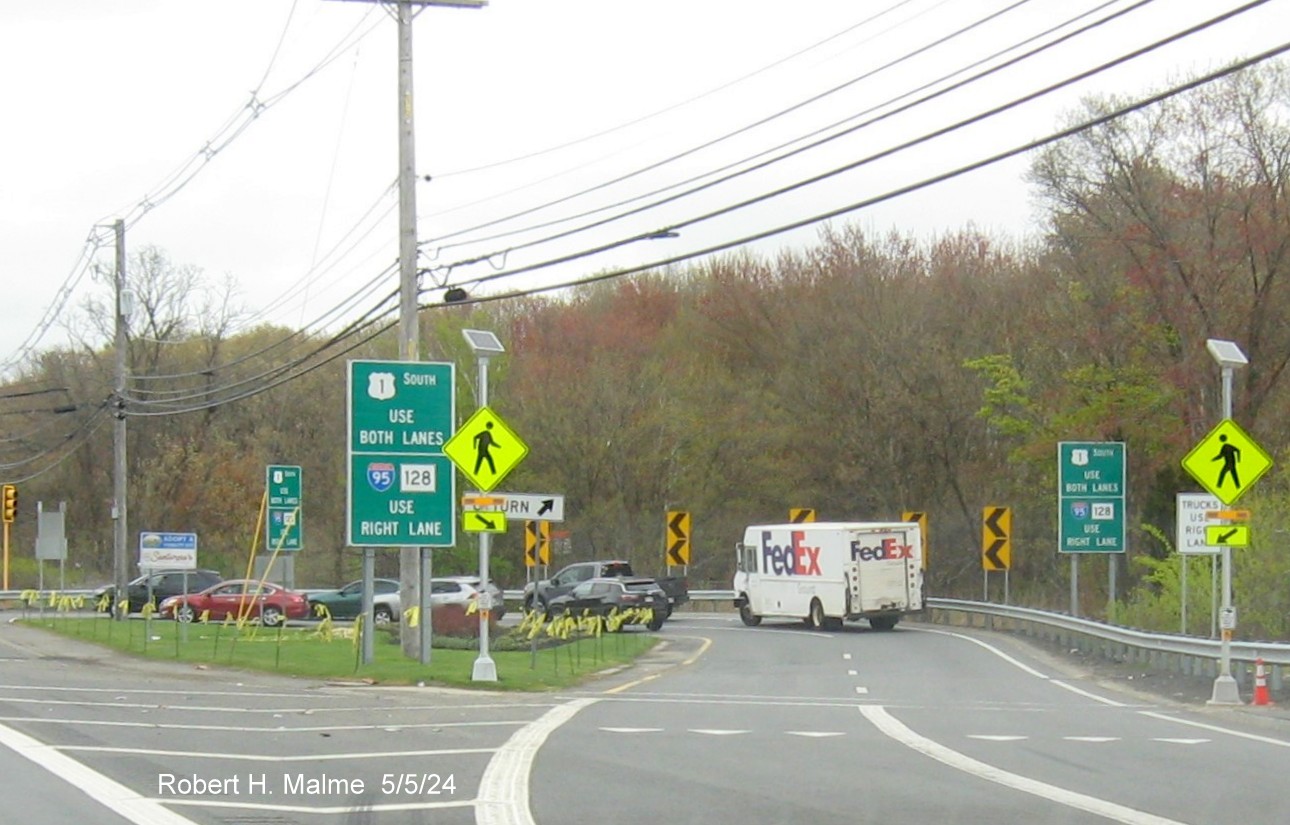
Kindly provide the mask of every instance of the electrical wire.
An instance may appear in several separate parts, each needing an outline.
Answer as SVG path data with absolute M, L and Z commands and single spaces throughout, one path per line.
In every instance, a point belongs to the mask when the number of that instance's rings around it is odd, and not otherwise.
M 475 240 L 480 242 L 553 226 L 586 217 L 675 189 L 733 169 L 739 170 L 704 184 L 625 212 L 546 237 L 443 265 L 443 269 L 449 270 L 576 235 L 687 197 L 827 144 L 961 89 L 1156 1 L 1143 0 L 979 73 L 899 107 L 758 164 L 740 169 L 739 167 L 813 137 L 827 133 L 857 119 L 885 108 L 1061 29 L 1090 14 L 1115 4 L 1118 0 L 1110 1 L 988 56 L 826 126 L 718 168 L 619 202 L 548 222 Z M 439 250 L 466 244 L 462 243 L 442 246 Z M 634 236 L 628 242 L 640 240 Z
M 1266 3 L 1271 0 L 1254 0 L 1248 3 L 1098 65 L 1005 103 L 849 163 L 758 195 L 681 221 L 667 223 L 668 230 L 683 229 L 814 184 L 952 133 L 1018 107 L 1058 90 L 1135 59 L 1162 47 L 1179 41 Z M 620 239 L 591 248 L 506 271 L 456 281 L 453 285 L 462 287 L 479 284 L 589 257 L 649 237 L 647 233 Z
M 938 184 L 1068 138 L 1286 53 L 1290 51 L 1290 41 L 1128 104 L 1119 106 L 1103 114 L 979 160 L 860 201 L 753 234 L 641 265 L 609 271 L 557 283 L 455 302 L 446 306 L 461 306 L 511 299 L 594 283 L 649 271 L 725 251 L 849 214 Z
M 418 245 L 422 246 L 432 244 L 443 246 L 440 242 L 473 231 L 498 225 L 592 193 L 640 176 L 756 129 L 820 101 L 841 91 L 947 43 L 1034 1 L 1030 0 L 1016 0 L 1009 5 L 949 34 L 936 39 L 913 50 L 892 61 L 773 113 L 664 159 L 583 189 L 576 193 L 559 198 L 536 207 L 520 210 L 469 228 L 448 233 Z
M 169 200 L 199 174 L 214 157 L 226 148 L 239 136 L 265 111 L 285 98 L 332 63 L 342 54 L 367 37 L 376 27 L 376 23 L 359 32 L 375 9 L 368 9 L 355 25 L 323 59 L 294 82 L 264 101 L 259 100 L 257 89 L 246 104 L 229 117 L 205 145 L 166 177 L 136 204 L 118 211 L 127 213 L 122 219 L 128 228 L 153 209 Z M 15 352 L 0 362 L 0 372 L 9 371 L 31 355 L 36 347 L 52 327 L 55 319 L 60 315 L 91 265 L 95 254 L 108 244 L 97 233 L 106 227 L 100 223 L 94 226 L 75 264 L 37 325 Z M 276 48 L 265 74 L 266 79 L 276 60 L 278 52 Z
M 649 121 L 662 115 L 678 110 L 765 73 L 883 17 L 915 0 L 901 0 L 895 4 L 817 42 L 728 82 L 711 88 L 689 98 L 625 122 L 567 142 L 503 160 L 467 168 L 432 174 L 436 180 L 496 169 L 562 151 Z M 910 19 L 917 18 L 943 5 L 951 0 L 943 0 Z M 448 212 L 438 212 L 430 216 L 442 215 Z

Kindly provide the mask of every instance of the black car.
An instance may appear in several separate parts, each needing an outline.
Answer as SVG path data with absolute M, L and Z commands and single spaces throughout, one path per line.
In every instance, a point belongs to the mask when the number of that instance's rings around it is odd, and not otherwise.
M 660 629 L 669 612 L 668 596 L 655 580 L 648 578 L 616 578 L 592 578 L 578 584 L 569 593 L 549 599 L 547 613 L 552 616 L 566 613 L 576 616 L 585 614 L 607 616 L 616 609 L 620 612 L 632 608 L 651 608 L 653 612 L 647 623 L 648 630 Z
M 195 569 L 191 570 L 167 570 L 153 571 L 128 582 L 127 595 L 129 602 L 128 612 L 139 612 L 149 600 L 149 586 L 151 586 L 151 598 L 154 606 L 170 596 L 199 592 L 223 581 L 223 576 L 215 570 Z M 101 604 L 105 595 L 111 595 L 104 608 L 110 613 L 116 601 L 114 585 L 106 585 L 95 590 L 91 599 L 96 607 Z M 185 591 L 185 579 L 188 586 Z

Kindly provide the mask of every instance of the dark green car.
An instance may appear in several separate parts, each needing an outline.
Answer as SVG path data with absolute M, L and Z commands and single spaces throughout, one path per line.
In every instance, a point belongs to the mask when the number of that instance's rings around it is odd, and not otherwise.
M 362 580 L 355 580 L 336 590 L 310 592 L 308 596 L 311 618 L 322 618 L 314 606 L 321 605 L 326 607 L 332 618 L 349 620 L 357 617 L 362 612 Z M 401 607 L 398 581 L 393 579 L 377 578 L 373 580 L 374 622 L 378 625 L 384 625 L 398 620 L 401 614 Z

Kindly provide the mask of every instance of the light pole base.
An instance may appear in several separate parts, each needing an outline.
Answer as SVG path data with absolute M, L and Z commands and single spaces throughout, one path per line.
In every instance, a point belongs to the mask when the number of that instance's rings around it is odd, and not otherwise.
M 472 673 L 472 681 L 483 681 L 496 682 L 498 680 L 495 662 L 489 656 L 482 655 L 475 660 Z
M 1239 705 L 1243 703 L 1240 697 L 1236 680 L 1229 674 L 1223 674 L 1214 679 L 1212 698 L 1206 703 L 1212 705 Z

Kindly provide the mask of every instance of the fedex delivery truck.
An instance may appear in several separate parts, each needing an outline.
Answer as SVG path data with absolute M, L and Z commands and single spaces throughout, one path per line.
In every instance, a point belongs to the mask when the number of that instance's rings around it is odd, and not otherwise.
M 737 570 L 734 580 L 735 604 L 745 625 L 756 626 L 766 617 L 803 619 L 812 628 L 840 628 L 843 621 L 866 619 L 875 630 L 892 630 L 903 615 L 923 610 L 922 537 L 918 523 L 823 522 L 747 526 L 742 542 L 737 545 Z

